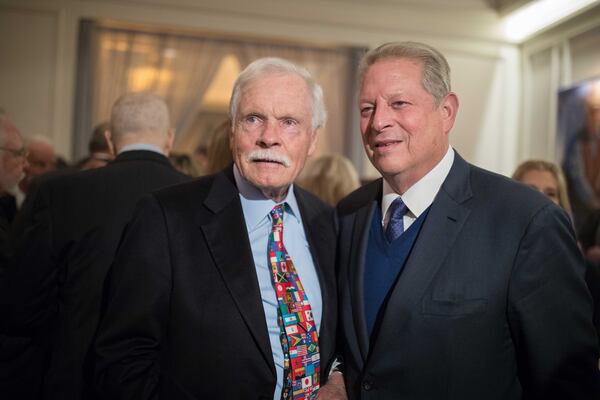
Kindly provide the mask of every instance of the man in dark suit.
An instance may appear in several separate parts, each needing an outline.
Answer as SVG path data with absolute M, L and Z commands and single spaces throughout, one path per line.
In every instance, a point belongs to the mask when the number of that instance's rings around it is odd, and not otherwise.
M 40 392 L 41 382 L 42 352 L 31 334 L 16 333 L 6 334 L 4 327 L 6 320 L 4 314 L 0 313 L 0 332 L 5 332 L 0 334 L 0 398 L 8 400 L 36 398 Z M 0 293 L 5 293 L 8 283 L 6 279 L 6 270 L 9 264 L 8 249 L 8 243 L 12 233 L 11 225 L 17 211 L 16 203 L 14 195 L 18 189 L 18 185 L 24 176 L 24 170 L 27 165 L 27 153 L 20 132 L 12 122 L 6 116 L 0 115 Z
M 98 389 L 104 399 L 311 399 L 326 380 L 333 352 L 336 323 L 336 298 L 334 281 L 335 221 L 333 210 L 312 195 L 292 185 L 304 165 L 306 159 L 315 149 L 318 132 L 326 120 L 321 89 L 304 69 L 280 59 L 267 58 L 255 61 L 240 74 L 234 86 L 230 107 L 232 126 L 230 142 L 234 163 L 219 173 L 151 194 L 140 204 L 125 234 L 114 264 L 108 291 L 108 307 L 96 340 L 96 376 Z
M 8 239 L 9 229 L 12 222 L 16 214 L 17 210 L 14 194 L 18 189 L 18 185 L 24 176 L 24 171 L 27 166 L 27 152 L 24 146 L 23 140 L 18 129 L 6 116 L 0 116 L 0 243 L 4 243 Z
M 99 169 L 45 177 L 40 182 L 33 196 L 27 199 L 19 222 L 22 230 L 16 248 L 16 266 L 9 276 L 10 324 L 14 329 L 43 332 L 49 344 L 48 368 L 45 372 L 44 399 L 76 399 L 89 398 L 90 380 L 86 359 L 99 321 L 103 285 L 125 225 L 131 217 L 134 206 L 140 197 L 156 189 L 189 180 L 173 168 L 167 158 L 173 139 L 167 107 L 163 100 L 147 92 L 123 95 L 113 106 L 111 117 L 111 130 L 107 135 L 113 151 L 118 154 L 115 160 L 107 166 Z
M 560 399 L 598 399 L 600 395 L 597 363 L 598 351 L 591 319 L 592 313 L 590 297 L 584 281 L 584 265 L 567 215 L 541 194 L 501 176 L 470 165 L 450 147 L 448 137 L 458 110 L 458 97 L 450 91 L 449 67 L 443 55 L 425 44 L 408 42 L 387 44 L 369 52 L 361 63 L 359 100 L 362 138 L 368 158 L 384 177 L 348 195 L 337 207 L 340 225 L 339 248 L 340 336 L 346 386 L 350 399 L 459 399 L 463 400 Z

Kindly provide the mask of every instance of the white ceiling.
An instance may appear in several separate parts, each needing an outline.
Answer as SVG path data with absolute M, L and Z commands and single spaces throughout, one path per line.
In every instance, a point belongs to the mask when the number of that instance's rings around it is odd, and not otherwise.
M 503 14 L 534 0 L 336 0 L 343 2 L 349 2 L 367 4 L 380 5 L 384 4 L 400 6 L 404 5 L 414 7 L 426 7 L 447 8 L 458 8 L 475 10 L 478 9 L 491 9 L 501 14 Z

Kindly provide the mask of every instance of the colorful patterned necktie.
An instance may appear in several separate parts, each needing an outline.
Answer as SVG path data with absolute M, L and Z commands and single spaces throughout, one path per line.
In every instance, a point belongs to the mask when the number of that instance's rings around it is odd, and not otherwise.
M 280 329 L 280 336 L 284 359 L 284 379 L 281 399 L 313 399 L 319 389 L 320 373 L 320 356 L 318 342 L 318 335 L 310 304 L 293 264 L 283 244 L 283 205 L 276 205 L 270 213 L 272 220 L 272 231 L 269 236 L 268 247 L 268 255 L 272 270 L 272 279 L 278 303 L 278 321 Z
M 404 227 L 403 218 L 406 213 L 409 210 L 400 197 L 397 197 L 392 203 L 389 210 L 390 216 L 386 230 L 386 236 L 390 243 L 399 237 L 404 231 Z

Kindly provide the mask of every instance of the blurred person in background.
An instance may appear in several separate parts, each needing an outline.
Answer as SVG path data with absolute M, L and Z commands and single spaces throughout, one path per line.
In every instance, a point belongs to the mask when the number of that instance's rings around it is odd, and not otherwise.
M 172 164 L 177 170 L 186 175 L 192 177 L 196 177 L 199 175 L 196 167 L 194 163 L 189 155 L 184 153 L 177 153 L 173 152 L 169 155 L 169 159 Z
M 592 211 L 600 207 L 600 80 L 592 84 L 584 99 L 585 119 L 580 130 L 573 135 L 566 144 L 563 165 L 571 194 L 571 198 L 575 211 L 575 222 L 578 229 L 583 223 L 587 215 Z
M 95 127 L 88 145 L 89 155 L 85 158 L 77 163 L 77 169 L 84 170 L 98 168 L 105 166 L 112 160 L 114 159 L 114 154 L 112 154 L 107 135 L 110 131 L 110 123 L 107 121 L 99 124 Z
M 167 158 L 174 138 L 174 131 L 171 127 L 168 108 L 162 99 L 150 93 L 129 93 L 120 97 L 112 107 L 110 131 L 105 132 L 111 153 L 117 154 L 116 158 L 105 167 L 65 174 L 49 174 L 38 179 L 28 195 L 18 220 L 23 226 L 22 235 L 18 235 L 15 248 L 15 264 L 6 276 L 9 284 L 2 294 L 6 308 L 2 310 L 5 326 L 16 332 L 27 332 L 43 338 L 48 348 L 48 361 L 44 374 L 43 399 L 74 400 L 91 398 L 91 367 L 87 357 L 100 316 L 104 283 L 124 228 L 131 216 L 135 205 L 141 197 L 157 189 L 190 179 L 174 169 Z
M 207 143 L 207 151 L 206 174 L 213 174 L 218 172 L 233 162 L 230 146 L 230 136 L 232 127 L 230 119 L 227 119 L 217 126 L 211 134 Z
M 37 177 L 48 173 L 56 169 L 57 159 L 54 147 L 52 143 L 46 136 L 33 136 L 25 139 L 25 146 L 28 152 L 27 160 L 29 165 L 25 168 L 25 178 L 20 182 L 19 187 L 22 192 L 26 194 L 32 180 Z
M 553 202 L 561 207 L 571 216 L 572 212 L 567 186 L 564 174 L 561 168 L 555 163 L 543 160 L 527 160 L 520 164 L 514 172 L 512 178 L 527 185 L 549 197 Z
M 28 166 L 27 159 L 27 151 L 20 133 L 13 123 L 6 116 L 0 116 L 0 219 L 2 227 L 2 231 L 8 230 L 8 226 L 12 223 L 17 211 L 15 196 L 18 190 L 19 182 L 25 177 L 25 170 Z
M 360 186 L 360 181 L 356 170 L 350 160 L 343 156 L 338 154 L 321 156 L 308 162 L 297 182 L 300 186 L 316 195 L 329 205 L 334 206 L 343 198 Z
M 4 316 L 0 320 L 0 365 L 0 399 L 7 400 L 35 399 L 39 396 L 41 384 L 42 352 L 31 336 L 24 336 L 20 333 L 6 334 L 4 325 L 6 321 L 4 312 L 0 314 Z M 8 265 L 8 252 L 7 245 L 12 234 L 11 224 L 17 210 L 14 194 L 18 189 L 18 184 L 24 176 L 24 170 L 27 166 L 26 153 L 23 140 L 18 129 L 7 117 L 0 115 L 0 295 L 6 293 L 6 288 L 9 284 L 6 278 L 6 269 Z

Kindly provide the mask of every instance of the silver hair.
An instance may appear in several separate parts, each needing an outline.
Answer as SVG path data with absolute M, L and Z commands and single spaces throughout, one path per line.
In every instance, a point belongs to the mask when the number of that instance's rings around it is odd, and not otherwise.
M 169 112 L 166 104 L 163 99 L 158 96 L 148 92 L 138 92 L 123 95 L 117 99 L 112 108 L 111 114 L 110 125 L 111 134 L 115 139 L 121 136 L 129 134 L 153 134 L 161 136 L 166 136 L 169 130 L 170 126 Z
M 257 59 L 246 67 L 237 78 L 234 84 L 230 102 L 230 115 L 232 123 L 232 128 L 234 128 L 236 123 L 237 113 L 243 90 L 254 80 L 262 76 L 270 74 L 295 74 L 304 79 L 311 95 L 312 103 L 312 112 L 311 125 L 313 132 L 317 129 L 324 127 L 327 117 L 323 96 L 323 92 L 320 86 L 306 69 L 281 58 L 272 58 Z
M 423 43 L 406 41 L 407 42 L 393 42 L 384 44 L 366 53 L 362 59 L 359 66 L 359 82 L 361 87 L 368 68 L 377 62 L 384 59 L 410 59 L 418 61 L 423 65 L 422 86 L 427 92 L 433 96 L 437 107 L 443 99 L 451 90 L 450 68 L 446 59 L 439 51 L 432 47 Z

